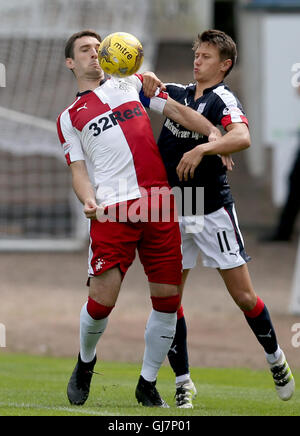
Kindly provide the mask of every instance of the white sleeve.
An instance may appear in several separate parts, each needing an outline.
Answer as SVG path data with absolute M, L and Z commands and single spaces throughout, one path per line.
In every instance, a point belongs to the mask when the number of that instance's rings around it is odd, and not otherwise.
M 143 76 L 139 74 L 135 74 L 135 75 L 129 77 L 125 80 L 131 81 L 130 82 L 137 90 L 138 91 L 140 100 L 144 107 L 148 108 L 155 111 L 159 113 L 163 113 L 168 97 L 168 93 L 164 92 L 160 92 L 158 88 L 155 97 L 149 98 L 144 95 L 143 88 Z
M 69 166 L 73 162 L 80 160 L 85 160 L 83 151 L 82 149 L 81 142 L 71 122 L 69 112 L 65 111 L 57 118 L 57 130 L 59 138 L 63 148 L 66 160 Z

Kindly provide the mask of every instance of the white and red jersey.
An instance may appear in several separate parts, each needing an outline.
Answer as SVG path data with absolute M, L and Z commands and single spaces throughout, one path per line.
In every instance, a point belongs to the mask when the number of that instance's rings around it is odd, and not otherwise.
M 169 95 L 163 92 L 150 99 L 144 97 L 142 90 L 142 76 L 135 75 L 125 79 L 112 78 L 101 82 L 100 86 L 93 91 L 87 91 L 79 94 L 75 102 L 62 112 L 57 121 L 58 135 L 64 149 L 66 159 L 69 165 L 73 162 L 87 159 L 92 163 L 95 188 L 97 201 L 105 206 L 141 197 L 141 187 L 148 191 L 153 187 L 169 186 L 166 173 L 152 130 L 149 118 L 145 110 L 144 106 L 162 113 Z

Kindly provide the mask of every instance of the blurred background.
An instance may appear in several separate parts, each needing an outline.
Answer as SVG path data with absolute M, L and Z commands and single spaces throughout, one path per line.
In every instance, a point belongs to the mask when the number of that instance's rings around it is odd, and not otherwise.
M 232 36 L 238 47 L 238 63 L 226 82 L 240 99 L 249 118 L 252 148 L 234 157 L 236 167 L 229 177 L 247 250 L 253 259 L 250 268 L 257 293 L 266 301 L 278 330 L 279 342 L 292 357 L 291 364 L 300 368 L 300 350 L 292 344 L 292 326 L 300 321 L 300 256 L 298 252 L 299 222 L 296 218 L 290 237 L 280 241 L 272 236 L 289 193 L 289 177 L 299 145 L 300 111 L 300 96 L 297 90 L 300 80 L 300 0 L 129 0 L 125 2 L 118 0 L 0 0 L 0 193 L 0 322 L 6 325 L 7 347 L 0 350 L 61 355 L 77 354 L 79 313 L 87 294 L 85 287 L 88 242 L 87 229 L 81 206 L 72 193 L 69 173 L 57 138 L 55 121 L 60 112 L 72 102 L 76 93 L 76 83 L 64 64 L 64 44 L 72 33 L 87 28 L 96 29 L 103 37 L 117 30 L 135 34 L 144 45 L 145 59 L 142 70 L 154 70 L 162 80 L 187 84 L 193 81 L 193 59 L 192 44 L 197 34 L 209 28 L 218 28 Z M 264 366 L 263 356 L 240 313 L 228 296 L 216 272 L 201 267 L 201 259 L 189 279 L 184 302 L 190 334 L 189 339 L 192 365 L 233 366 Z M 103 359 L 141 360 L 143 348 L 143 333 L 150 307 L 146 280 L 140 264 L 136 261 L 125 279 L 118 306 L 111 315 L 111 323 L 102 345 Z M 155 136 L 159 133 L 164 118 L 150 113 Z

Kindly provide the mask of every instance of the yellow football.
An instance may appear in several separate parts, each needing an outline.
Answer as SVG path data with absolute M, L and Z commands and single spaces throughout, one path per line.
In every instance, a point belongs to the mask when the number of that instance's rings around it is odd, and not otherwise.
M 142 65 L 144 57 L 142 44 L 140 42 L 136 37 L 128 33 L 122 32 L 117 32 L 109 35 L 103 40 L 99 48 L 98 56 L 100 67 L 108 74 L 118 77 L 127 77 L 137 72 Z

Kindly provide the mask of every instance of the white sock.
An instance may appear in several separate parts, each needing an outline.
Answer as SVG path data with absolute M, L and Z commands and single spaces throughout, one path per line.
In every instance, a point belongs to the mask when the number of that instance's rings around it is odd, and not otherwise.
M 176 384 L 185 382 L 186 381 L 190 381 L 190 373 L 176 377 L 176 381 L 175 379 Z
M 145 333 L 145 349 L 142 369 L 141 374 L 144 379 L 151 382 L 155 381 L 159 370 L 166 357 L 174 339 L 176 329 L 177 317 L 177 313 L 164 313 L 153 310 L 152 311 L 148 320 Z
M 278 345 L 276 352 L 271 354 L 265 353 L 266 355 L 267 360 L 270 365 L 272 365 L 276 363 L 279 359 L 281 355 L 282 351 Z
M 96 354 L 96 346 L 100 338 L 104 332 L 106 328 L 108 321 L 108 317 L 100 320 L 94 320 L 89 314 L 87 310 L 87 302 L 82 308 L 80 315 L 80 356 L 82 361 L 87 363 L 92 361 Z

